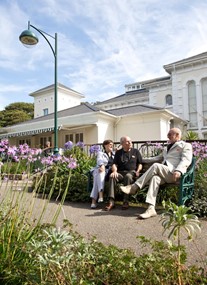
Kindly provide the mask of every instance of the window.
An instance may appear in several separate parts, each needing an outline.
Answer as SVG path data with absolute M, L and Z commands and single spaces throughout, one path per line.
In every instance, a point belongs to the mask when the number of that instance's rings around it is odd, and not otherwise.
M 26 143 L 28 146 L 31 146 L 31 139 L 21 139 L 23 140 L 19 140 L 19 145 L 22 145 Z
M 75 134 L 75 141 L 76 143 L 80 141 L 83 142 L 83 133 L 77 133 L 79 134 Z
M 43 109 L 43 114 L 44 116 L 48 115 L 48 108 L 44 108 L 46 109 Z
M 73 143 L 73 134 L 67 134 L 69 135 L 65 135 L 65 143 L 69 141 L 72 141 Z
M 206 78 L 202 80 L 202 108 L 203 122 L 203 126 L 207 126 L 207 78 Z
M 190 124 L 189 122 L 190 127 L 197 127 L 197 110 L 196 93 L 196 88 L 195 81 L 190 81 L 188 84 L 188 104 L 189 118 Z
M 80 141 L 83 142 L 83 133 L 77 133 L 73 134 L 69 134 L 65 135 L 65 142 L 72 141 L 74 143 L 76 143 Z
M 168 94 L 167 96 L 166 94 L 165 101 L 165 105 L 168 106 L 172 105 L 172 95 Z
M 170 129 L 175 127 L 175 123 L 174 120 L 170 120 Z

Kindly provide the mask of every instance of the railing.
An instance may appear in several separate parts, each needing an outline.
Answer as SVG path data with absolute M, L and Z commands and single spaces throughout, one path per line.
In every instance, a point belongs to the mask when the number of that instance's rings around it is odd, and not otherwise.
M 134 141 L 132 142 L 133 146 L 133 148 L 140 149 L 144 144 L 146 149 L 145 150 L 146 152 L 150 152 L 149 146 L 150 148 L 152 144 L 160 145 L 161 146 L 165 146 L 167 142 L 167 140 L 152 140 L 150 141 Z M 85 145 L 85 150 L 87 154 L 90 154 L 89 150 L 92 145 L 99 145 L 102 149 L 102 144 L 100 143 L 95 143 L 93 144 L 89 144 Z M 207 140 L 187 140 L 185 141 L 191 143 L 196 142 L 201 143 L 207 145 Z M 115 149 L 120 146 L 120 142 L 114 142 L 114 149 Z

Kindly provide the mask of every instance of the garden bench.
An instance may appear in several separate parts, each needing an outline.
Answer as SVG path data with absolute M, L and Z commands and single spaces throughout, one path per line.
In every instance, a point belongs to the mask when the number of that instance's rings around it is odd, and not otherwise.
M 182 175 L 178 182 L 174 183 L 166 183 L 160 186 L 161 190 L 167 187 L 177 187 L 179 192 L 178 195 L 178 205 L 184 205 L 187 201 L 191 200 L 194 192 L 194 185 L 195 171 L 196 159 L 197 158 L 193 157 L 191 165 L 188 168 L 186 173 Z M 159 150 L 155 144 L 145 144 L 141 146 L 139 150 L 143 157 L 143 161 L 142 166 L 143 164 L 142 175 L 153 163 L 153 162 L 145 160 L 146 157 L 155 156 L 159 154 Z M 90 170 L 87 174 L 88 179 L 87 186 L 87 190 L 89 193 L 92 189 L 93 185 L 93 176 Z M 145 187 L 144 190 L 147 190 L 148 187 Z M 133 196 L 136 198 L 136 195 Z
M 194 192 L 194 185 L 195 171 L 196 159 L 197 158 L 193 157 L 191 165 L 188 168 L 186 173 L 182 175 L 178 182 L 172 183 L 166 183 L 161 185 L 160 188 L 163 189 L 167 187 L 178 187 L 179 192 L 178 199 L 178 205 L 183 205 L 188 201 L 192 199 L 192 196 Z M 143 167 L 142 174 L 153 164 L 152 162 L 148 162 L 143 159 Z

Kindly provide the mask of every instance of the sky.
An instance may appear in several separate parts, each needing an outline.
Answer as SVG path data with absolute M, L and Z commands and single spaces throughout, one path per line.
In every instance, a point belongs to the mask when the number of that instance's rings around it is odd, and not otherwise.
M 105 100 L 123 94 L 126 90 L 124 85 L 168 75 L 164 70 L 163 66 L 206 51 L 207 47 L 207 0 L 85 0 L 0 0 L 0 33 L 1 37 L 0 50 L 0 111 L 13 102 L 24 102 L 33 103 L 33 98 L 29 94 L 54 83 L 54 56 L 50 47 L 44 38 L 35 30 L 30 28 L 39 38 L 39 43 L 31 48 L 26 48 L 19 40 L 19 35 L 28 28 L 28 21 L 37 28 L 54 37 L 57 32 L 57 50 L 58 82 L 86 96 L 82 101 L 86 101 L 92 103 Z M 51 36 L 47 38 L 54 48 L 54 40 Z

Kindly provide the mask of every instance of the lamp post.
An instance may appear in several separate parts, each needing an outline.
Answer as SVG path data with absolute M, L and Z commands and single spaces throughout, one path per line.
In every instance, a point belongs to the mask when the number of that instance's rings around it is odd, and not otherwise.
M 28 21 L 28 30 L 23 31 L 19 37 L 19 39 L 24 45 L 29 46 L 36 45 L 38 42 L 39 41 L 37 36 L 30 30 L 30 26 L 31 27 L 37 31 L 42 35 L 49 45 L 53 53 L 54 57 L 54 105 L 54 154 L 57 154 L 59 150 L 58 149 L 58 135 L 57 116 L 57 34 L 56 32 L 54 37 L 47 33 L 41 30 L 30 24 L 30 21 Z M 54 39 L 55 41 L 55 46 L 53 49 L 53 47 L 48 39 L 45 35 L 46 35 Z

